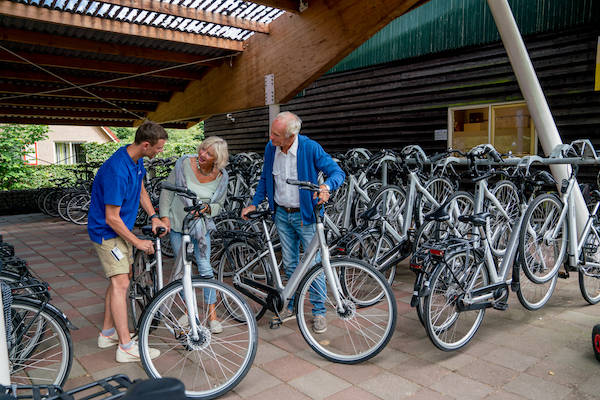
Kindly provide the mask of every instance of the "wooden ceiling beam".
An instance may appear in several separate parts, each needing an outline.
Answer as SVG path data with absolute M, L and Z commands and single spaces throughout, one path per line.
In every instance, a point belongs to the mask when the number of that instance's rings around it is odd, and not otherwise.
M 229 26 L 241 29 L 268 34 L 269 32 L 269 25 L 265 23 L 261 23 L 242 18 L 186 7 L 171 3 L 167 3 L 157 0 L 99 0 L 103 3 L 138 9 L 142 10 L 170 15 L 183 18 L 197 20 L 218 25 Z
M 205 64 L 201 61 L 211 59 L 208 57 L 199 55 L 155 49 L 100 41 L 63 36 L 10 28 L 0 30 L 0 40 L 34 45 L 102 54 L 106 54 L 127 57 L 131 57 L 177 63 L 194 63 L 198 62 L 198 65 L 205 65 L 213 66 L 222 64 L 222 62 L 213 61 Z
M 132 127 L 133 125 L 131 121 L 126 120 L 92 119 L 68 118 L 52 118 L 44 117 L 40 118 L 36 117 L 8 116 L 0 116 L 0 123 L 18 124 L 37 125 L 65 125 L 88 126 L 107 126 L 128 127 Z
M 0 82 L 0 93 L 7 93 L 11 96 L 26 94 L 33 94 L 41 96 L 53 96 L 96 99 L 96 98 L 80 89 L 71 89 L 64 85 L 48 84 L 50 85 L 39 84 L 28 86 L 5 82 Z M 107 100 L 133 100 L 141 102 L 152 102 L 167 101 L 169 97 L 168 94 L 137 90 L 126 90 L 112 89 L 100 87 L 85 89 Z M 59 92 L 44 94 L 40 93 L 53 90 L 65 88 L 66 89 Z
M 109 78 L 87 77 L 76 76 L 60 72 L 56 74 L 70 82 L 77 85 L 93 85 L 85 87 L 89 90 L 100 87 L 105 87 L 150 90 L 170 92 L 180 92 L 184 90 L 184 85 L 165 84 L 146 80 L 139 78 L 128 78 L 121 80 L 98 85 L 94 85 Z M 5 65 L 0 68 L 0 79 L 6 79 L 24 81 L 37 81 L 42 82 L 65 83 L 61 79 L 42 71 L 21 70 L 9 67 L 11 65 Z
M 300 4 L 299 0 L 251 0 L 252 3 L 254 3 L 283 10 L 287 12 L 296 14 L 300 13 Z M 305 0 L 309 5 L 312 0 Z
M 184 32 L 178 30 L 158 28 L 152 26 L 136 24 L 103 18 L 54 10 L 18 3 L 8 0 L 0 0 L 0 14 L 18 18 L 22 18 L 47 23 L 51 23 L 78 28 L 142 37 L 149 39 L 161 40 L 235 51 L 243 51 L 243 42 L 197 34 Z
M 178 68 L 162 71 L 152 72 L 164 67 L 147 66 L 136 64 L 120 62 L 97 60 L 75 57 L 34 53 L 20 51 L 18 54 L 30 62 L 39 65 L 46 67 L 53 67 L 80 70 L 126 74 L 133 74 L 150 73 L 145 76 L 151 76 L 174 79 L 191 80 L 199 80 L 203 76 L 203 72 L 194 72 L 185 70 Z M 23 64 L 29 63 L 9 53 L 0 50 L 0 62 L 7 62 Z
M 118 109 L 105 102 L 95 99 L 66 98 L 47 96 L 43 98 L 29 96 L 4 100 L 0 96 L 0 106 L 10 106 L 17 105 L 47 107 L 70 107 L 78 109 L 82 109 L 106 111 Z M 136 113 L 144 113 L 155 110 L 158 103 L 146 103 L 121 101 L 117 100 L 112 102 L 123 108 Z
M 109 111 L 93 111 L 88 109 L 50 108 L 28 107 L 16 107 L 0 105 L 0 116 L 33 117 L 46 117 L 61 118 L 65 117 L 69 118 L 73 117 L 99 119 L 113 119 L 134 120 L 138 119 L 132 115 L 121 111 L 107 112 Z
M 272 22 L 270 35 L 254 35 L 247 41 L 248 49 L 233 61 L 232 66 L 226 65 L 211 69 L 201 81 L 192 81 L 183 93 L 176 94 L 166 103 L 159 105 L 156 112 L 148 114 L 153 121 L 168 121 L 184 119 L 202 119 L 214 114 L 265 106 L 265 75 L 274 74 L 275 103 L 285 103 L 323 74 L 394 19 L 404 14 L 423 0 L 311 0 L 308 8 L 301 15 L 286 14 Z

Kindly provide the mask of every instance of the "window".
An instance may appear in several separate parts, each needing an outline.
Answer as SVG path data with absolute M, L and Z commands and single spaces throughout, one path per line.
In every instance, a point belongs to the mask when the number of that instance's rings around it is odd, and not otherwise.
M 459 150 L 466 151 L 479 144 L 490 143 L 501 153 L 511 152 L 516 155 L 536 154 L 537 150 L 536 144 L 537 140 L 533 123 L 526 103 L 494 104 L 464 108 L 449 108 L 449 124 L 448 147 Z
M 24 156 L 24 160 L 25 164 L 30 165 L 38 165 L 37 143 L 37 142 L 33 144 L 26 147 Z
M 55 155 L 56 153 L 55 162 L 57 164 L 72 164 L 81 163 L 85 162 L 85 155 L 83 151 L 83 147 L 81 143 L 63 142 L 55 142 Z

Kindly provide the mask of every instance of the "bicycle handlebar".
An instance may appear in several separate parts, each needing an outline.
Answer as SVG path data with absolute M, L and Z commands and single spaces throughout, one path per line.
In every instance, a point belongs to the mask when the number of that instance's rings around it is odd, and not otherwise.
M 185 197 L 189 198 L 193 200 L 197 199 L 197 197 L 195 193 L 188 189 L 184 187 L 181 187 L 177 186 L 165 181 L 164 180 L 161 184 L 161 189 L 163 189 L 175 192 Z
M 313 191 L 320 191 L 320 186 L 311 182 L 307 181 L 301 181 L 293 179 L 288 178 L 286 181 L 287 184 L 292 185 L 299 186 L 299 189 L 303 189 Z

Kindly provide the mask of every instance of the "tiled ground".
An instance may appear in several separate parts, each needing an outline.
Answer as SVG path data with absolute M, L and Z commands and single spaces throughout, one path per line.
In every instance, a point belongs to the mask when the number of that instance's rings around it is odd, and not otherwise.
M 269 330 L 265 323 L 269 316 L 264 318 L 260 326 L 258 351 L 253 368 L 239 386 L 223 398 L 234 399 L 362 399 L 600 399 L 600 364 L 594 358 L 591 346 L 591 328 L 600 321 L 600 306 L 587 306 L 579 292 L 576 276 L 568 280 L 560 280 L 552 299 L 542 310 L 534 313 L 525 311 L 513 295 L 508 312 L 490 310 L 474 340 L 463 350 L 451 353 L 440 352 L 430 343 L 414 311 L 408 305 L 413 275 L 404 268 L 399 274 L 394 285 L 400 315 L 395 334 L 387 348 L 371 361 L 353 366 L 333 364 L 319 357 L 305 344 L 294 322 L 288 322 L 280 330 Z M 103 295 L 107 285 L 84 227 L 77 226 L 38 214 L 0 217 L 0 231 L 5 240 L 15 245 L 17 255 L 27 260 L 35 271 L 51 284 L 54 304 L 64 311 L 79 329 L 72 332 L 75 357 L 67 387 L 73 387 L 118 373 L 124 373 L 133 379 L 146 377 L 140 364 L 116 364 L 114 349 L 103 350 L 96 348 L 96 339 L 103 314 Z

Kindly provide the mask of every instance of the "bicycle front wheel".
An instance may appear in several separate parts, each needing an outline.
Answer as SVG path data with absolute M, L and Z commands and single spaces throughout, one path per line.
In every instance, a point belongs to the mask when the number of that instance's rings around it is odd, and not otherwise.
M 191 334 L 185 305 L 181 280 L 174 281 L 160 291 L 144 313 L 140 326 L 139 341 L 141 360 L 146 373 L 152 378 L 171 377 L 179 379 L 184 383 L 187 397 L 209 399 L 219 397 L 232 389 L 242 380 L 249 370 L 255 357 L 257 342 L 257 332 L 256 323 L 248 307 L 239 295 L 232 289 L 218 281 L 198 278 L 193 278 L 192 285 L 198 308 L 197 313 L 199 324 L 199 339 L 194 339 Z M 216 291 L 215 313 L 222 326 L 222 333 L 211 332 L 209 321 L 209 305 L 204 300 L 204 291 Z M 160 355 L 154 359 L 150 359 L 149 348 L 160 349 Z M 244 316 L 245 322 L 238 322 L 233 316 L 230 309 L 235 306 L 235 314 Z M 225 307 L 225 300 L 229 306 Z
M 14 299 L 11 306 L 11 319 L 12 327 L 9 344 L 9 365 L 11 382 L 20 385 L 63 385 L 67 378 L 71 368 L 73 355 L 71 338 L 70 333 L 62 318 L 49 308 L 42 308 L 40 303 L 24 299 Z
M 484 265 L 479 265 L 472 252 L 462 252 L 449 256 L 445 264 L 440 264 L 433 273 L 430 282 L 430 294 L 425 297 L 423 305 L 424 311 L 425 326 L 430 339 L 435 346 L 444 351 L 454 351 L 466 345 L 476 333 L 484 317 L 485 309 L 458 311 L 458 300 L 468 295 L 470 291 L 487 285 L 489 281 L 487 270 Z
M 579 284 L 582 295 L 587 302 L 593 305 L 600 302 L 600 234 L 598 230 L 600 226 L 596 225 L 593 225 L 585 240 L 583 248 L 584 262 L 579 267 Z
M 324 268 L 321 264 L 317 264 L 304 278 L 295 295 L 296 300 L 297 320 L 301 333 L 311 348 L 324 358 L 338 363 L 353 364 L 367 360 L 375 356 L 387 345 L 393 334 L 396 322 L 397 312 L 395 298 L 389 285 L 381 273 L 359 260 L 348 258 L 331 258 L 331 265 L 333 274 L 337 280 L 337 287 L 343 281 L 340 292 L 341 306 L 343 310 L 339 310 L 330 287 L 326 282 Z M 327 324 L 325 331 L 318 333 L 314 331 L 311 323 L 317 314 L 324 316 Z M 374 297 L 380 299 L 367 307 L 361 304 L 369 304 Z
M 566 220 L 560 221 L 560 216 L 563 206 L 561 201 L 555 194 L 544 194 L 535 198 L 528 207 L 525 213 L 519 239 L 519 251 L 522 261 L 522 267 L 524 272 L 531 281 L 538 284 L 544 283 L 550 280 L 557 274 L 566 252 L 567 237 Z

